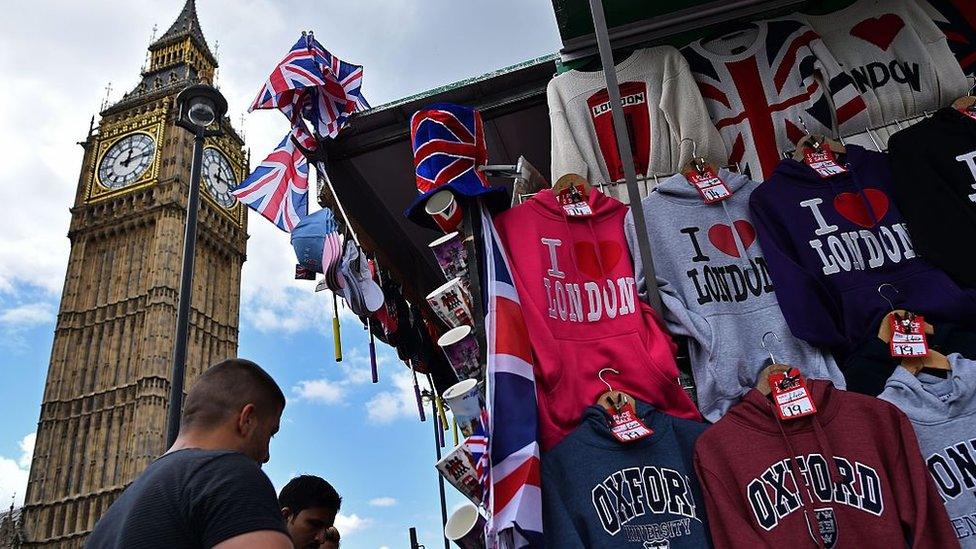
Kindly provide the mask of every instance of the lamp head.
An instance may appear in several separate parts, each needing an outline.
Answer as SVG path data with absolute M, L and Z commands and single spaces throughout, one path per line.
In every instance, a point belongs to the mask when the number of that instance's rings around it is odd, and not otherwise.
M 217 89 L 207 84 L 194 84 L 183 90 L 177 97 L 179 109 L 179 116 L 178 125 L 195 133 L 203 132 L 212 125 L 219 123 L 227 111 L 227 102 Z M 219 127 L 215 130 L 219 133 Z

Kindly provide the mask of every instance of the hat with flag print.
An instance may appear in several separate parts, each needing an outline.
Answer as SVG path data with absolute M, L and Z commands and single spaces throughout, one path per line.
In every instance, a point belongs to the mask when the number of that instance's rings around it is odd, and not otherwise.
M 468 107 L 447 103 L 436 103 L 418 111 L 411 117 L 411 139 L 414 158 L 418 196 L 406 211 L 406 216 L 419 225 L 434 229 L 438 227 L 424 209 L 425 203 L 433 194 L 441 190 L 449 190 L 457 197 L 475 197 L 484 196 L 490 209 L 501 210 L 508 206 L 508 190 L 503 187 L 491 187 L 484 174 L 478 171 L 478 167 L 487 164 L 487 151 L 482 118 L 478 111 Z

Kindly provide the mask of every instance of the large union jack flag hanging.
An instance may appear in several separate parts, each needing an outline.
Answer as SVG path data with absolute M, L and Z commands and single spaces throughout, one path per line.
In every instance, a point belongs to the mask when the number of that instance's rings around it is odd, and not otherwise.
M 306 118 L 320 137 L 335 137 L 346 122 L 349 116 L 358 110 L 368 109 L 369 105 L 361 91 L 363 72 L 363 67 L 342 61 L 330 53 L 315 39 L 313 33 L 304 33 L 271 73 L 249 109 L 280 109 L 294 125 L 299 122 L 298 117 Z
M 285 232 L 291 232 L 295 225 L 307 214 L 308 174 L 309 170 L 307 161 L 293 140 L 294 132 L 289 132 L 276 148 L 254 171 L 250 176 L 231 192 L 240 201 L 258 212 Z M 309 147 L 314 145 L 310 137 L 305 136 L 301 146 Z
M 481 214 L 485 248 L 486 296 L 486 336 L 488 347 L 487 381 L 490 471 L 490 507 L 492 515 L 487 531 L 490 547 L 506 549 L 543 547 L 542 503 L 540 481 L 540 452 L 537 433 L 537 400 L 531 346 L 506 255 L 487 209 L 482 205 Z

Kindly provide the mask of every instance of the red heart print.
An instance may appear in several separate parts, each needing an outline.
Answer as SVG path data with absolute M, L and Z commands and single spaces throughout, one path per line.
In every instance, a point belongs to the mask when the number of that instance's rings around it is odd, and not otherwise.
M 897 35 L 904 26 L 904 22 L 898 15 L 889 13 L 879 17 L 866 19 L 852 27 L 850 33 L 855 36 L 871 43 L 885 51 L 887 50 Z
M 574 247 L 578 270 L 591 279 L 597 280 L 609 276 L 623 255 L 623 248 L 617 241 L 599 241 L 600 256 L 597 260 L 594 242 L 575 242 Z
M 850 192 L 841 193 L 835 196 L 833 203 L 838 213 L 851 222 L 861 227 L 870 228 L 876 225 L 876 221 L 880 222 L 887 213 L 889 206 L 889 199 L 883 191 L 876 189 L 870 188 L 863 191 L 864 199 L 856 193 Z M 864 202 L 869 204 L 874 215 L 873 219 Z
M 740 254 L 734 240 L 731 226 L 724 224 L 715 224 L 708 231 L 708 237 L 713 246 L 727 255 L 739 258 Z M 745 249 L 748 249 L 755 240 L 756 236 L 756 232 L 752 224 L 745 220 L 738 220 L 734 222 L 735 229 Z

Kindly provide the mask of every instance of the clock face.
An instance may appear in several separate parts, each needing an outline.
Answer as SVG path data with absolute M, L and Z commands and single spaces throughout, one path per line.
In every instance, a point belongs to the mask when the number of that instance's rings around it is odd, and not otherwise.
M 98 168 L 98 177 L 101 184 L 110 189 L 120 189 L 133 184 L 142 176 L 151 165 L 155 156 L 156 147 L 153 138 L 144 133 L 135 133 L 124 137 L 112 145 L 103 157 Z
M 202 178 L 207 191 L 220 206 L 228 209 L 233 207 L 237 202 L 235 197 L 230 194 L 230 190 L 237 185 L 236 177 L 229 161 L 217 148 L 209 147 L 203 151 Z

